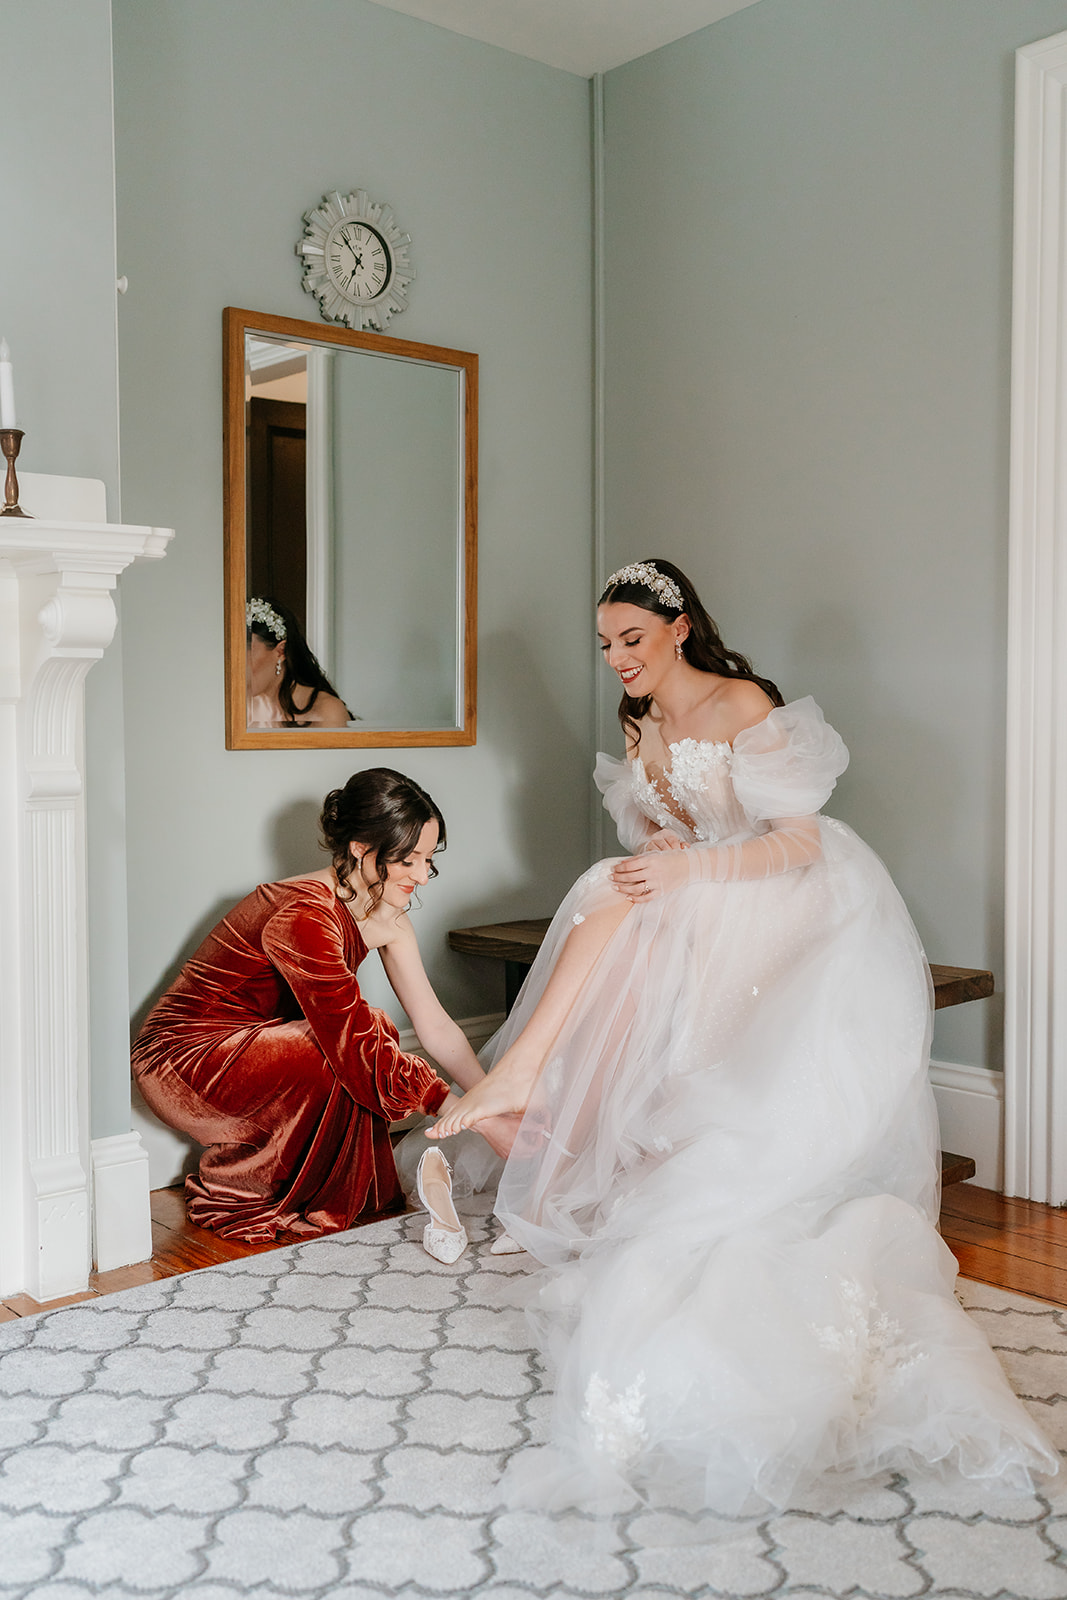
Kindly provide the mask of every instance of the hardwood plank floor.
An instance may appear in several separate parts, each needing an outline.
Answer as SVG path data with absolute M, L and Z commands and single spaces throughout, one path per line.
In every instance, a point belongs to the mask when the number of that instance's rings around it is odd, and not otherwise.
M 1054 1208 L 1018 1198 L 1010 1198 L 964 1182 L 944 1190 L 940 1219 L 942 1235 L 956 1258 L 963 1275 L 979 1281 L 1067 1306 L 1067 1208 Z
M 956 1183 L 944 1191 L 940 1228 L 965 1277 L 1067 1306 L 1067 1211 L 1004 1196 L 967 1183 Z M 0 1303 L 0 1322 L 93 1298 L 119 1290 L 297 1242 L 297 1236 L 286 1235 L 271 1243 L 255 1245 L 227 1240 L 187 1222 L 182 1189 L 155 1190 L 151 1196 L 153 1255 L 150 1261 L 92 1275 L 87 1291 L 47 1303 L 47 1307 L 23 1294 Z

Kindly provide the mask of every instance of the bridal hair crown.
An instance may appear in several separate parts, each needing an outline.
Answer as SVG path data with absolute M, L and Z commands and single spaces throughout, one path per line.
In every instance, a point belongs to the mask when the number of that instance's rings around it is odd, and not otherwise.
M 246 603 L 246 628 L 251 628 L 254 623 L 258 622 L 268 630 L 278 642 L 285 641 L 287 634 L 286 625 L 282 618 L 277 614 L 265 599 L 253 598 Z
M 637 584 L 650 590 L 669 608 L 679 611 L 684 611 L 684 601 L 677 583 L 650 563 L 640 562 L 631 564 L 615 571 L 607 581 L 605 589 L 609 590 L 623 584 Z

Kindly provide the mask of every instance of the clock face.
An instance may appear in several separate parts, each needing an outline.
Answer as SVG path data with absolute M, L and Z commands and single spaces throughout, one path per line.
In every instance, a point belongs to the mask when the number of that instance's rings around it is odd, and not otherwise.
M 337 224 L 328 235 L 325 246 L 324 262 L 328 276 L 341 294 L 353 301 L 369 301 L 375 299 L 387 289 L 392 272 L 392 255 L 382 235 L 365 222 L 346 218 Z
M 338 190 L 324 195 L 320 205 L 304 214 L 304 234 L 294 248 L 304 263 L 303 288 L 318 299 L 323 318 L 344 323 L 358 330 L 369 325 L 383 331 L 391 316 L 407 308 L 407 291 L 416 274 L 409 257 L 410 236 L 400 231 L 391 207 L 371 200 L 364 189 L 343 196 Z

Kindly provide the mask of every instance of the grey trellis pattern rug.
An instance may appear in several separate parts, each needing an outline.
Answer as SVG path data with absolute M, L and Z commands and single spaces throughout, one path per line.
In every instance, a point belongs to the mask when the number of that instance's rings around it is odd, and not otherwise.
M 1067 1480 L 1048 1495 L 1009 1498 L 889 1476 L 856 1490 L 829 1481 L 800 1508 L 739 1529 L 736 1537 L 708 1544 L 683 1514 L 637 1512 L 610 1520 L 501 1510 L 493 1489 L 507 1454 L 536 1433 L 548 1398 L 519 1307 L 526 1259 L 487 1254 L 488 1218 L 473 1218 L 471 1250 L 453 1268 L 435 1264 L 419 1248 L 422 1218 L 412 1216 L 268 1253 L 0 1326 L 0 1596 L 68 1600 L 100 1595 L 213 1600 L 393 1596 L 527 1600 L 534 1596 L 704 1600 L 711 1597 L 840 1597 L 1062 1600 L 1067 1596 Z M 1016 1387 L 1061 1447 L 1067 1446 L 1067 1311 L 968 1283 L 963 1296 L 1001 1354 Z

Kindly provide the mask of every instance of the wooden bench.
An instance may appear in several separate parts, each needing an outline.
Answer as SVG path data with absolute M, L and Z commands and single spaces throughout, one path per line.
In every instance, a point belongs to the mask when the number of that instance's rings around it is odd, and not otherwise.
M 533 918 L 452 930 L 447 935 L 450 948 L 464 954 L 479 956 L 504 962 L 506 1009 L 510 1011 L 529 968 L 536 956 L 550 924 L 551 918 Z M 991 996 L 994 991 L 993 973 L 984 970 L 931 964 L 935 1010 Z M 947 1185 L 975 1176 L 976 1167 L 973 1158 L 942 1152 L 942 1184 Z

